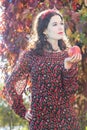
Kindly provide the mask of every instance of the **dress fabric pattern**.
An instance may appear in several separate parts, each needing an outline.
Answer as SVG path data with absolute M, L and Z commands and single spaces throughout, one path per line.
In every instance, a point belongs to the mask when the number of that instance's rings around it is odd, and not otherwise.
M 31 76 L 32 82 L 32 87 L 31 85 L 32 93 L 32 98 L 31 107 L 32 119 L 30 122 L 30 130 L 80 130 L 78 120 L 71 105 L 70 101 L 70 97 L 75 93 L 78 88 L 77 79 L 77 66 L 78 65 L 74 64 L 71 69 L 67 70 L 64 67 L 64 59 L 69 56 L 66 50 L 65 51 L 57 52 L 44 52 L 43 56 L 37 56 L 31 51 L 25 53 L 18 63 L 14 69 L 12 74 L 8 80 L 6 85 L 7 91 L 8 89 L 9 96 L 12 100 L 12 107 L 17 114 L 24 118 L 25 114 L 27 110 L 23 104 L 22 96 L 21 96 L 23 91 L 26 86 L 29 75 Z M 17 84 L 19 90 L 17 93 Z

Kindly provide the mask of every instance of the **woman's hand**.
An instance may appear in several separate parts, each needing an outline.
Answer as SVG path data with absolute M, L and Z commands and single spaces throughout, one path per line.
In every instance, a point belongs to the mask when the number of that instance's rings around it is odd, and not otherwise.
M 30 109 L 26 112 L 25 117 L 25 119 L 30 122 L 32 118 L 31 110 Z
M 76 54 L 70 57 L 66 58 L 65 57 L 64 64 L 65 69 L 70 69 L 74 62 L 75 63 L 79 63 L 77 62 L 81 61 L 82 57 L 82 55 L 78 53 L 79 54 Z

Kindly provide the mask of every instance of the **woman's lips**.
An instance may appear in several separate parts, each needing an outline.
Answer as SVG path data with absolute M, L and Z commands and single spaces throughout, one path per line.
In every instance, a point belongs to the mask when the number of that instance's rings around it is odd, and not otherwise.
M 63 34 L 63 32 L 58 32 L 58 34 Z

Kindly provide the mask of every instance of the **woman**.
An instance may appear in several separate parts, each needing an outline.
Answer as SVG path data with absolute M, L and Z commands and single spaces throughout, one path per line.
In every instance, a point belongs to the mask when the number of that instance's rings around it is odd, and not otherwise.
M 68 48 L 72 45 L 70 45 L 66 36 L 65 33 L 64 21 L 62 16 L 57 10 L 53 10 L 49 9 L 45 11 L 43 11 L 36 17 L 34 25 L 34 35 L 36 39 L 35 38 L 33 43 L 33 47 L 23 54 L 23 55 L 19 60 L 13 71 L 6 84 L 6 88 L 8 92 L 8 96 L 10 100 L 12 107 L 16 113 L 17 114 L 26 119 L 30 122 L 30 130 L 80 130 L 78 121 L 70 103 L 70 97 L 75 93 L 78 88 L 77 79 L 77 64 L 81 59 L 81 54 L 77 54 L 70 57 L 68 55 Z M 29 77 L 31 78 L 31 87 L 32 95 L 31 108 L 31 112 L 28 111 L 23 104 L 22 96 L 21 96 L 27 84 Z

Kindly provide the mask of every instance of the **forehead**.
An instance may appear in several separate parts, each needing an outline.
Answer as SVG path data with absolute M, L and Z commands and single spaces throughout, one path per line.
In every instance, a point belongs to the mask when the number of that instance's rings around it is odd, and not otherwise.
M 64 21 L 63 20 L 59 15 L 55 15 L 53 16 L 52 16 L 49 23 L 58 22 Z

